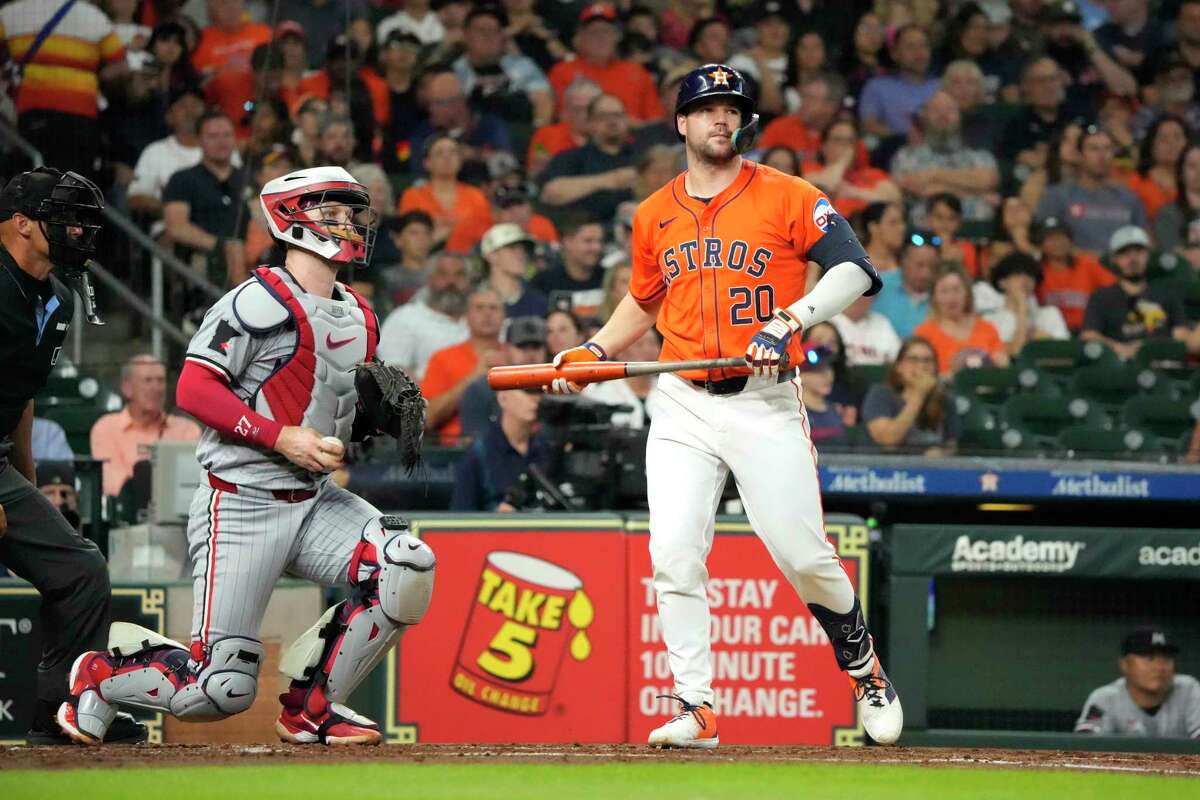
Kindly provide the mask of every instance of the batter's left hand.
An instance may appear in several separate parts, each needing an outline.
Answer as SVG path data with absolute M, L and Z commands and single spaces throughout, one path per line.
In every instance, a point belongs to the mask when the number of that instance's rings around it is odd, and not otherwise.
M 774 376 L 778 374 L 781 361 L 788 345 L 790 338 L 801 330 L 802 324 L 785 309 L 776 309 L 772 318 L 752 339 L 746 351 L 746 360 L 756 376 Z

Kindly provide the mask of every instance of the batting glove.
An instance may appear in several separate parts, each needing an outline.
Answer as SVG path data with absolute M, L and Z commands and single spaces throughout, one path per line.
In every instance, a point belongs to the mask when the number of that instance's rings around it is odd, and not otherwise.
M 562 364 L 602 361 L 607 360 L 608 356 L 602 347 L 595 343 L 589 341 L 579 346 L 562 351 L 555 355 L 551 365 L 558 369 Z M 554 394 L 576 394 L 582 391 L 583 387 L 564 378 L 556 378 L 551 381 L 549 391 Z
M 772 318 L 753 338 L 746 351 L 746 360 L 756 376 L 773 376 L 778 374 L 781 361 L 788 345 L 790 338 L 801 330 L 802 324 L 785 309 L 776 309 Z

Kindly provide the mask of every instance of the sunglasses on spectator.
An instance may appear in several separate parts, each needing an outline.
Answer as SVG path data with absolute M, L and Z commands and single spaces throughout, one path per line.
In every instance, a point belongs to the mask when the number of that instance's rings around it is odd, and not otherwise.
M 928 245 L 934 247 L 940 247 L 942 244 L 942 237 L 930 234 L 912 233 L 909 238 L 910 243 L 915 246 L 924 246 Z

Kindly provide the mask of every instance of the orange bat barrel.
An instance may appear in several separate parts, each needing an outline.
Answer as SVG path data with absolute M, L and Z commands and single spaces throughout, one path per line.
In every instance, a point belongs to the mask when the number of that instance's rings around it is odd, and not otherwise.
M 581 385 L 602 381 L 618 379 L 626 377 L 627 362 L 586 362 L 566 364 L 558 368 L 548 364 L 523 365 L 495 367 L 490 369 L 487 375 L 489 387 L 497 391 L 548 387 L 555 378 L 566 378 L 575 383 Z

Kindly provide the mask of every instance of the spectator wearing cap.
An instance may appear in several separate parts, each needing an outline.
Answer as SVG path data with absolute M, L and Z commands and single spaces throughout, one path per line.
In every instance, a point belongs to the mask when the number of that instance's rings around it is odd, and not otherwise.
M 1200 738 L 1200 683 L 1193 676 L 1176 673 L 1176 660 L 1179 650 L 1174 637 L 1159 627 L 1141 627 L 1127 635 L 1122 641 L 1118 666 L 1122 677 L 1090 692 L 1074 728 L 1076 733 L 1164 738 Z
M 426 211 L 434 221 L 434 239 L 452 252 L 467 253 L 477 244 L 483 220 L 490 228 L 491 214 L 489 201 L 482 191 L 459 181 L 458 177 L 463 165 L 462 150 L 458 141 L 446 134 L 435 134 L 431 139 L 425 155 L 425 168 L 429 177 L 425 183 L 409 187 L 401 196 L 398 213 L 402 214 L 414 210 Z
M 1180 294 L 1169 289 L 1149 285 L 1147 275 L 1151 241 L 1143 228 L 1131 225 L 1119 228 L 1112 235 L 1109 246 L 1109 256 L 1119 279 L 1115 284 L 1095 291 L 1087 303 L 1080 339 L 1100 341 L 1111 347 L 1122 359 L 1131 360 L 1147 338 L 1168 337 L 1185 343 L 1189 353 L 1200 353 L 1200 329 L 1189 322 Z
M 372 3 L 368 0 L 339 0 L 332 2 L 325 0 L 271 0 L 278 7 L 277 15 L 273 10 L 268 13 L 277 24 L 292 23 L 302 31 L 304 39 L 304 48 L 308 61 L 307 66 L 312 69 L 319 68 L 323 60 L 324 49 L 330 36 L 335 32 L 345 32 L 358 21 L 370 19 Z M 278 25 L 275 34 L 277 42 L 281 35 Z
M 421 43 L 413 34 L 395 29 L 378 49 L 378 65 L 388 89 L 388 123 L 382 132 L 382 162 L 389 173 L 408 172 L 411 155 L 413 132 L 427 115 L 419 99 L 419 80 L 418 67 L 421 51 Z
M 423 76 L 420 95 L 429 116 L 411 132 L 412 152 L 409 166 L 414 174 L 421 176 L 426 174 L 425 148 L 436 134 L 449 133 L 461 144 L 463 161 L 481 161 L 496 153 L 512 153 L 511 135 L 503 120 L 492 114 L 473 110 L 468 103 L 460 81 L 451 69 L 429 71 Z
M 875 77 L 867 81 L 862 90 L 859 106 L 859 114 L 865 133 L 882 138 L 909 132 L 916 114 L 938 90 L 939 82 L 929 75 L 931 52 L 928 34 L 920 27 L 910 24 L 899 29 L 894 36 L 890 51 L 896 69 L 892 74 Z
M 659 118 L 662 112 L 658 102 L 653 78 L 646 69 L 635 63 L 617 58 L 617 48 L 620 38 L 620 30 L 616 8 L 609 3 L 597 2 L 587 6 L 581 11 L 573 42 L 576 59 L 557 63 L 550 71 L 549 80 L 554 89 L 561 114 L 565 99 L 565 90 L 577 76 L 583 75 L 599 85 L 604 92 L 620 99 L 629 116 L 635 120 L 646 121 Z
M 359 152 L 360 160 L 369 160 L 376 125 L 381 130 L 387 130 L 390 108 L 388 84 L 373 68 L 363 63 L 363 54 L 357 42 L 344 33 L 331 38 L 326 47 L 326 60 L 323 68 L 300 80 L 295 89 L 296 97 L 313 96 L 330 99 L 333 93 L 342 94 L 349 85 L 350 96 L 346 98 L 362 148 Z
M 524 316 L 544 316 L 549 308 L 546 295 L 526 284 L 526 278 L 534 271 L 532 248 L 536 242 L 531 235 L 514 223 L 502 223 L 493 226 L 484 234 L 480 242 L 480 251 L 485 265 L 483 284 L 495 290 L 504 303 L 506 316 L 510 318 Z
M 819 446 L 845 443 L 846 429 L 841 414 L 830 398 L 834 387 L 835 376 L 831 352 L 823 346 L 806 346 L 803 359 L 799 362 L 798 367 L 804 390 L 804 409 L 812 442 Z
M 605 381 L 584 386 L 581 396 L 591 401 L 613 406 L 627 406 L 629 410 L 618 411 L 611 416 L 612 426 L 640 430 L 648 427 L 662 401 L 657 386 L 657 379 L 653 376 L 636 376 L 619 380 Z M 655 329 L 651 327 L 624 350 L 614 354 L 614 359 L 622 361 L 654 361 L 658 359 L 663 343 Z
M 576 214 L 597 220 L 611 220 L 621 203 L 632 198 L 632 191 L 636 176 L 636 154 L 629 143 L 629 120 L 622 102 L 617 96 L 607 94 L 596 97 L 589 106 L 589 140 L 586 145 L 563 152 L 554 157 L 539 176 L 540 198 L 553 218 Z
M 202 30 L 196 47 L 192 55 L 193 66 L 203 77 L 210 77 L 225 70 L 249 70 L 251 55 L 257 46 L 271 43 L 272 29 L 267 25 L 252 21 L 246 12 L 244 0 L 209 0 L 209 25 Z
M 604 230 L 602 224 L 585 217 L 575 216 L 567 219 L 561 229 L 561 243 L 556 263 L 534 276 L 530 284 L 549 298 L 551 308 L 565 308 L 580 316 L 593 315 L 604 302 L 603 271 L 600 267 L 600 260 L 603 254 Z
M 1111 179 L 1113 155 L 1113 139 L 1107 132 L 1090 126 L 1080 134 L 1078 146 L 1080 158 L 1076 176 L 1047 187 L 1038 204 L 1036 218 L 1041 221 L 1054 216 L 1070 228 L 1076 246 L 1094 253 L 1105 253 L 1112 235 L 1118 228 L 1128 225 L 1145 227 L 1147 219 L 1145 210 L 1137 196 L 1125 186 L 1115 184 Z
M 100 416 L 90 431 L 90 447 L 92 457 L 103 462 L 103 490 L 105 495 L 116 496 L 133 473 L 135 464 L 148 457 L 148 446 L 160 441 L 199 441 L 200 427 L 186 417 L 166 413 L 166 368 L 158 358 L 143 354 L 132 357 L 122 368 L 120 389 L 125 402 L 124 409 Z
M 913 331 L 913 335 L 929 341 L 934 347 L 938 360 L 938 372 L 943 375 L 951 375 L 961 369 L 986 365 L 1003 367 L 1009 365 L 1009 355 L 995 327 L 975 311 L 971 279 L 960 266 L 951 263 L 942 265 L 934 279 L 930 292 L 929 317 Z
M 822 130 L 820 147 L 814 159 L 803 163 L 800 174 L 827 194 L 840 214 L 847 219 L 874 203 L 900 203 L 901 192 L 886 172 L 870 166 L 859 154 L 864 147 L 859 134 L 858 123 L 850 116 L 835 119 Z
M 465 317 L 469 334 L 465 341 L 440 350 L 432 355 L 421 382 L 422 392 L 428 402 L 426 421 L 426 431 L 436 433 L 441 444 L 452 445 L 458 442 L 462 431 L 459 407 L 463 392 L 475 379 L 486 374 L 488 369 L 505 363 L 505 355 L 499 337 L 504 320 L 504 311 L 501 297 L 492 289 L 480 286 L 468 295 Z
M 18 132 L 39 149 L 45 162 L 63 170 L 72 170 L 93 178 L 99 174 L 102 136 L 98 120 L 101 83 L 119 82 L 127 70 L 125 51 L 107 15 L 89 3 L 75 3 L 52 30 L 47 27 L 63 4 L 34 0 L 16 0 L 0 9 L 0 65 L 6 63 L 21 71 L 21 81 L 14 96 Z M 30 55 L 30 46 L 44 29 L 49 32 L 39 49 Z
M 796 151 L 802 162 L 819 159 L 823 132 L 833 123 L 845 100 L 846 86 L 841 77 L 829 72 L 823 72 L 801 85 L 799 91 L 801 99 L 799 109 L 795 112 L 779 116 L 766 126 L 758 146 L 765 149 L 777 146 L 786 146 Z M 868 160 L 865 144 L 858 142 L 854 150 L 854 166 L 867 166 Z
M 764 0 L 753 11 L 754 45 L 731 56 L 728 65 L 753 81 L 758 90 L 758 108 L 760 112 L 779 113 L 784 110 L 784 87 L 787 77 L 789 56 L 787 46 L 792 32 L 787 17 L 787 9 L 783 0 Z M 669 116 L 673 119 L 673 102 Z
M 872 308 L 875 302 L 875 296 L 861 296 L 830 320 L 841 336 L 848 366 L 889 364 L 894 360 L 899 350 L 901 341 L 890 321 Z
M 402 0 L 401 9 L 381 20 L 376 27 L 377 42 L 384 43 L 393 32 L 398 31 L 415 36 L 424 47 L 440 44 L 445 34 L 445 30 L 437 14 L 432 11 L 429 0 Z
M 925 103 L 920 112 L 921 143 L 902 147 L 892 159 L 890 172 L 894 180 L 904 191 L 910 202 L 909 220 L 914 225 L 927 226 L 928 200 L 933 195 L 948 192 L 957 196 L 962 204 L 962 219 L 968 222 L 987 222 L 994 217 L 993 195 L 999 184 L 999 174 L 996 160 L 989 151 L 964 147 L 961 136 L 961 117 L 956 103 L 946 92 L 937 91 Z
M 559 241 L 559 233 L 549 218 L 534 211 L 532 187 L 522 181 L 514 185 L 501 182 L 496 185 L 492 193 L 492 216 L 495 223 L 515 223 L 539 242 L 556 245 Z
M 430 258 L 433 242 L 433 220 L 425 211 L 416 210 L 385 219 L 383 229 L 399 253 L 399 257 L 394 266 L 384 277 L 384 288 L 390 299 L 389 305 L 394 308 L 409 302 L 426 283 L 430 268 Z
M 508 51 L 507 16 L 500 7 L 483 5 L 474 7 L 467 15 L 464 25 L 464 53 L 451 65 L 476 109 L 489 112 L 512 122 L 538 127 L 551 123 L 554 113 L 554 96 L 546 77 L 534 62 L 526 56 Z
M 1179 117 L 1168 114 L 1161 116 L 1153 123 L 1140 143 L 1138 161 L 1135 171 L 1127 177 L 1127 185 L 1141 200 L 1147 219 L 1155 219 L 1161 208 L 1177 199 L 1177 185 L 1176 180 L 1180 159 L 1188 142 L 1188 134 L 1185 122 Z
M 1066 106 L 1066 80 L 1061 68 L 1053 58 L 1038 56 L 1030 60 L 1021 71 L 1020 87 L 1021 103 L 1019 109 L 1006 126 L 1000 140 L 998 154 L 1001 159 L 1025 169 L 1018 175 L 1028 175 L 1031 171 L 1043 168 L 1046 164 L 1050 141 L 1069 121 Z
M 198 91 L 184 91 L 174 97 L 167 110 L 166 120 L 172 134 L 152 143 L 143 149 L 133 169 L 132 179 L 127 191 L 127 200 L 130 211 L 144 218 L 156 219 L 162 216 L 162 193 L 172 175 L 199 163 L 202 157 L 197 128 L 197 123 L 205 111 L 205 103 Z
M 926 233 L 914 233 L 904 238 L 899 255 L 900 267 L 881 274 L 882 288 L 876 297 L 874 309 L 889 320 L 901 340 L 908 338 L 917 326 L 927 318 L 929 309 L 929 294 L 934 273 L 939 263 L 939 254 L 931 235 Z
M 599 86 L 592 80 L 582 76 L 577 78 L 565 89 L 559 122 L 539 127 L 534 133 L 529 142 L 526 165 L 530 176 L 537 176 L 551 158 L 562 152 L 585 145 L 588 140 L 588 109 L 592 101 L 603 93 Z
M 204 89 L 206 100 L 210 105 L 220 109 L 234 122 L 236 134 L 240 142 L 248 136 L 250 117 L 258 102 L 281 97 L 283 60 L 280 50 L 268 44 L 257 46 L 251 55 L 248 68 L 244 69 L 233 68 L 221 71 L 206 82 Z
M 533 466 L 547 471 L 553 459 L 552 445 L 546 435 L 535 428 L 543 392 L 539 389 L 503 391 L 497 394 L 498 418 L 482 434 L 475 437 L 455 467 L 455 481 L 449 509 L 457 511 L 483 511 L 509 513 L 525 509 L 524 503 L 532 493 L 521 487 L 529 481 L 528 472 Z
M 1001 259 L 992 267 L 989 284 L 981 281 L 975 284 L 973 298 L 983 317 L 996 328 L 1010 355 L 1016 356 L 1028 341 L 1047 339 L 1066 340 L 1071 336 L 1060 310 L 1052 305 L 1040 305 L 1036 298 L 1036 290 L 1042 278 L 1042 270 L 1037 260 L 1028 254 L 1013 253 Z
M 35 471 L 37 489 L 63 516 L 75 531 L 80 532 L 82 520 L 79 511 L 78 493 L 76 486 L 76 475 L 73 462 L 69 455 L 66 459 L 56 460 L 42 460 L 37 463 Z
M 504 364 L 512 366 L 546 363 L 548 359 L 546 340 L 546 325 L 541 316 L 517 316 L 506 319 L 501 336 L 503 343 Z M 500 417 L 500 408 L 496 393 L 488 384 L 486 375 L 480 375 L 471 382 L 463 392 L 459 408 L 463 436 L 473 439 L 480 438 Z
M 1099 289 L 1113 285 L 1117 280 L 1113 273 L 1103 267 L 1092 254 L 1075 249 L 1070 228 L 1056 217 L 1050 217 L 1034 228 L 1041 250 L 1042 279 L 1038 291 L 1039 302 L 1058 308 L 1070 330 L 1076 332 L 1081 328 L 1089 298 Z
M 385 318 L 381 327 L 378 354 L 385 362 L 397 364 L 420 382 L 433 353 L 464 341 L 469 333 L 464 316 L 470 284 L 463 255 L 441 252 L 434 258 L 423 288 L 411 301 L 395 309 Z
M 1179 50 L 1171 50 L 1157 60 L 1154 82 L 1143 90 L 1143 103 L 1136 113 L 1133 122 L 1134 135 L 1141 140 L 1154 122 L 1163 115 L 1173 115 L 1183 120 L 1189 132 L 1194 134 L 1200 130 L 1200 103 L 1196 103 L 1196 85 L 1192 69 L 1184 60 Z M 1200 18 L 1200 0 L 1195 0 L 1194 5 Z
M 246 189 L 247 175 L 233 160 L 236 152 L 234 126 L 228 116 L 220 112 L 208 112 L 196 123 L 202 159 L 195 166 L 173 173 L 163 190 L 163 215 L 166 233 L 186 259 L 196 254 L 206 261 L 210 279 L 224 285 L 229 275 L 240 275 L 243 256 L 242 241 L 247 220 L 240 210 L 241 199 Z

